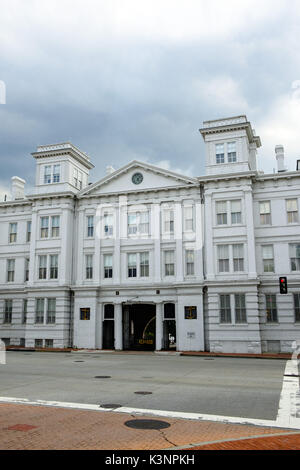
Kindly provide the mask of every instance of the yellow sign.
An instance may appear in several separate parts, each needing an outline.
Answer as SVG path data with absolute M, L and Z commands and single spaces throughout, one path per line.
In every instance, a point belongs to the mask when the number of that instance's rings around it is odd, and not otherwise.
M 140 339 L 139 342 L 139 344 L 153 344 L 153 340 L 148 340 Z

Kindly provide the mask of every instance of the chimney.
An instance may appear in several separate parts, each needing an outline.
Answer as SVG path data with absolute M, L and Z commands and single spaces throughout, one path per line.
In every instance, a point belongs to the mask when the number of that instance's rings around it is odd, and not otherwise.
M 284 147 L 281 145 L 276 145 L 275 150 L 276 157 L 277 163 L 277 170 L 278 172 L 282 172 L 286 171 L 286 169 L 284 165 Z
M 112 174 L 115 170 L 112 166 L 107 166 L 106 169 L 106 175 Z
M 11 178 L 12 198 L 12 200 L 24 199 L 25 195 L 24 194 L 25 180 L 22 179 L 16 176 L 15 176 Z

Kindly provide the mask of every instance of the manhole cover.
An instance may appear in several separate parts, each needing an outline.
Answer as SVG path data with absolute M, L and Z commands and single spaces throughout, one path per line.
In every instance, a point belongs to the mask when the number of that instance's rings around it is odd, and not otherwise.
M 94 378 L 98 379 L 102 379 L 111 378 L 111 376 L 95 376 Z
M 122 407 L 122 405 L 120 404 L 101 404 L 100 406 L 101 408 L 114 409 Z
M 157 420 L 151 419 L 140 419 L 138 420 L 131 420 L 124 422 L 125 426 L 136 429 L 151 429 L 155 430 L 162 429 L 170 427 L 170 424 L 164 421 Z
M 81 363 L 86 361 L 79 360 L 77 360 L 73 362 L 78 362 L 76 363 L 80 362 Z
M 136 393 L 134 394 L 145 395 L 152 394 L 152 392 L 146 391 L 137 391 L 133 393 Z

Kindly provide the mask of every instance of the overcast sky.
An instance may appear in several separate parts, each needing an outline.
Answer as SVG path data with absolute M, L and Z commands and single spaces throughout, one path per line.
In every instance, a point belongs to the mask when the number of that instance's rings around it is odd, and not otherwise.
M 89 179 L 93 182 L 103 177 L 107 164 L 118 168 L 134 158 L 190 175 L 204 174 L 204 147 L 199 130 L 204 120 L 246 114 L 262 141 L 262 147 L 259 151 L 259 168 L 271 173 L 276 165 L 274 150 L 276 144 L 284 144 L 288 169 L 295 170 L 296 158 L 300 158 L 300 0 L 78 0 L 0 0 L 0 79 L 6 84 L 6 104 L 0 104 L 0 196 L 9 191 L 11 175 L 25 178 L 29 186 L 34 184 L 35 162 L 30 154 L 38 145 L 70 141 L 89 154 L 95 166 Z

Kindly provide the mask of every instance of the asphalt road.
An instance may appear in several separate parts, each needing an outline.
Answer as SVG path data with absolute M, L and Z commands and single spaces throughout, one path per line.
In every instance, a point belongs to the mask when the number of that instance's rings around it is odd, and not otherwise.
M 200 413 L 215 415 L 264 419 L 276 419 L 286 360 L 192 357 L 149 354 L 138 355 L 112 354 L 13 352 L 7 352 L 6 365 L 0 365 L 0 396 L 23 398 L 34 400 L 51 400 L 104 405 L 113 404 L 137 408 Z M 140 391 L 153 393 L 143 395 L 134 393 Z M 108 376 L 111 378 L 94 378 L 97 376 Z

